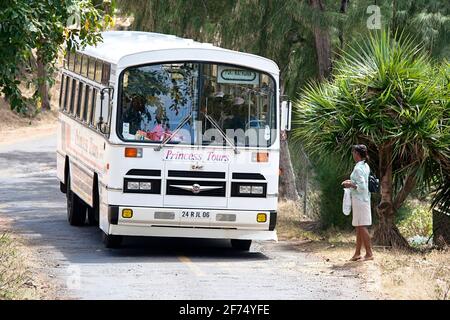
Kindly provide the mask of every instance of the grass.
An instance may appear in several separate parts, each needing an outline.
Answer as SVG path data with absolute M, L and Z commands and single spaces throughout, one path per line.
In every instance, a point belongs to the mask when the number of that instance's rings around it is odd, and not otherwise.
M 400 210 L 398 214 L 397 224 L 400 231 L 405 238 L 411 238 L 417 236 L 426 238 L 430 238 L 432 234 L 433 225 L 432 218 L 432 211 L 430 207 L 429 203 L 416 200 L 409 200 Z
M 0 299 L 34 299 L 37 297 L 36 288 L 30 276 L 29 270 L 25 267 L 24 258 L 21 254 L 16 243 L 14 241 L 8 234 L 2 234 L 0 237 Z
M 335 229 L 330 229 L 320 232 L 318 224 L 313 221 L 307 221 L 300 213 L 297 206 L 291 202 L 280 202 L 279 207 L 279 214 L 277 226 L 278 235 L 280 240 L 293 240 L 301 242 L 297 247 L 301 251 L 314 253 L 332 264 L 332 268 L 356 270 L 366 282 L 367 286 L 382 298 L 391 299 L 423 299 L 450 300 L 450 250 L 440 250 L 429 248 L 417 249 L 409 251 L 395 250 L 384 247 L 374 247 L 375 260 L 368 262 L 348 262 L 349 258 L 353 255 L 355 243 L 355 237 L 352 232 L 342 231 Z M 400 229 L 404 232 L 409 231 L 414 233 L 410 228 L 417 227 L 413 222 L 417 213 L 413 213 L 400 222 Z M 423 221 L 427 221 L 426 215 L 421 212 L 420 217 L 426 216 Z M 418 229 L 427 231 L 427 227 Z

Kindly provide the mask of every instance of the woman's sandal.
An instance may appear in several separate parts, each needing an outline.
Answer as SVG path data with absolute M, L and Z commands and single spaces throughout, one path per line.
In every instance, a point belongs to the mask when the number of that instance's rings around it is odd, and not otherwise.
M 364 257 L 363 260 L 363 261 L 367 261 L 374 260 L 374 257 L 372 256 L 368 257 Z
M 349 258 L 349 261 L 357 261 L 362 259 L 362 256 L 355 256 L 357 257 L 353 256 L 350 260 Z

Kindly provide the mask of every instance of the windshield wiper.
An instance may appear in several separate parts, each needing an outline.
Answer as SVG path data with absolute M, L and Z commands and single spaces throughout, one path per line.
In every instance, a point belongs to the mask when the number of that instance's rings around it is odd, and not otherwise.
M 185 116 L 178 126 L 175 129 L 167 138 L 163 139 L 163 140 L 158 146 L 154 148 L 155 151 L 159 151 L 175 136 L 178 132 L 187 122 L 192 116 L 192 113 L 188 114 L 190 115 Z
M 176 135 L 192 116 L 192 114 L 190 114 L 185 117 L 171 134 L 161 142 L 158 146 L 154 148 L 155 151 L 159 151 Z M 236 145 L 230 140 L 222 130 L 215 120 L 210 116 L 206 114 L 205 113 L 205 118 L 217 129 L 220 134 L 225 140 L 233 149 L 236 155 L 237 153 L 238 155 L 239 151 Z
M 221 135 L 225 140 L 233 149 L 235 154 L 238 154 L 239 152 L 236 145 L 230 140 L 222 130 L 215 120 L 212 117 L 205 113 L 204 115 L 207 120 L 209 120 L 212 125 L 218 130 Z

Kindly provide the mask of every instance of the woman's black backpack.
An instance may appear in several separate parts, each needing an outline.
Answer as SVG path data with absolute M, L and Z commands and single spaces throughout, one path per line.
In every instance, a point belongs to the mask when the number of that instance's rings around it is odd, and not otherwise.
M 368 186 L 369 192 L 374 193 L 379 193 L 380 189 L 379 180 L 372 172 L 369 173 Z

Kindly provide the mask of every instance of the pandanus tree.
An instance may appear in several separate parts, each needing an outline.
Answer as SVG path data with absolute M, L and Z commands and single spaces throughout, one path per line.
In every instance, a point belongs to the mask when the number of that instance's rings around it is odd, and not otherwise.
M 436 187 L 433 199 L 433 206 L 443 210 L 450 213 L 450 159 L 448 158 L 443 162 L 442 169 L 443 172 L 442 179 L 436 183 L 437 187 Z M 446 104 L 442 122 L 443 121 L 447 121 L 447 125 L 450 120 L 450 63 L 446 61 L 441 65 L 439 78 L 441 81 L 442 92 L 444 96 L 443 99 Z M 450 144 L 450 141 L 447 140 L 448 144 Z
M 370 152 L 370 165 L 380 179 L 381 189 L 375 209 L 378 217 L 374 238 L 375 242 L 381 245 L 400 247 L 409 246 L 395 225 L 395 214 L 415 187 L 432 189 L 432 186 L 443 182 L 445 178 L 444 168 L 448 165 L 450 157 L 450 129 L 448 105 L 448 87 L 443 80 L 442 75 L 422 49 L 421 45 L 412 39 L 401 34 L 393 34 L 388 30 L 375 32 L 348 46 L 336 62 L 331 80 L 320 83 L 310 83 L 303 91 L 295 105 L 293 138 L 299 140 L 310 155 L 323 159 L 331 154 L 340 156 L 349 169 L 352 163 L 351 154 L 351 146 L 355 144 L 366 144 Z

